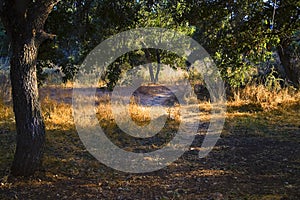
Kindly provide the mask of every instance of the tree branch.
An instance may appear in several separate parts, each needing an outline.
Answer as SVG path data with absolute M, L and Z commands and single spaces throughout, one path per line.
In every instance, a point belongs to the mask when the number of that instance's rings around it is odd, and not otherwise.
M 30 19 L 33 23 L 32 24 L 33 27 L 31 28 L 39 29 L 43 29 L 44 24 L 47 19 L 53 8 L 60 0 L 39 0 L 41 1 L 36 1 L 30 9 L 29 12 Z
M 36 33 L 34 33 L 35 39 L 38 45 L 39 44 L 40 44 L 46 40 L 51 39 L 49 40 L 53 40 L 56 36 L 55 34 L 46 33 L 45 31 L 41 30 Z

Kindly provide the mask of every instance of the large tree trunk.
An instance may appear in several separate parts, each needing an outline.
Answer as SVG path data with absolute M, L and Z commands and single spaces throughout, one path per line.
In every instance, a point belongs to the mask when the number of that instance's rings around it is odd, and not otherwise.
M 45 143 L 45 128 L 41 113 L 38 95 L 36 68 L 37 54 L 40 44 L 47 39 L 53 39 L 54 35 L 48 34 L 43 31 L 44 24 L 53 7 L 59 0 L 40 0 L 36 1 L 24 0 L 0 0 L 0 17 L 10 39 L 12 49 L 12 53 L 10 71 L 12 88 L 13 106 L 15 116 L 17 132 L 17 144 L 14 159 L 11 170 L 12 175 L 17 176 L 28 176 L 33 174 L 40 166 L 44 143 Z
M 38 99 L 38 93 L 36 71 L 37 48 L 32 40 L 27 43 L 23 43 L 22 41 L 15 43 L 13 47 L 14 51 L 11 60 L 11 81 L 12 85 L 13 107 L 15 115 L 17 131 L 17 146 L 11 171 L 13 175 L 17 176 L 20 175 L 27 176 L 33 174 L 40 165 L 41 157 L 45 139 L 45 130 Z
M 294 63 L 292 62 L 293 58 L 292 52 L 291 51 L 290 42 L 286 40 L 283 40 L 278 48 L 277 48 L 280 60 L 282 65 L 284 69 L 286 74 L 286 78 L 290 81 L 298 88 L 300 85 L 300 74 L 299 69 L 297 69 L 296 63 Z

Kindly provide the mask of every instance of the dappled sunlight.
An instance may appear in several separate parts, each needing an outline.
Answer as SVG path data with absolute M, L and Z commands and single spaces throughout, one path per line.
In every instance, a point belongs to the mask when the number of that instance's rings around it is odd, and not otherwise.
M 74 127 L 74 121 L 73 119 L 71 105 L 64 103 L 58 102 L 49 98 L 49 97 L 44 98 L 41 103 L 42 107 L 43 116 L 45 121 L 47 131 L 48 130 L 69 130 L 70 127 Z
M 203 101 L 193 105 L 155 106 L 154 112 L 167 117 L 166 124 L 157 136 L 148 140 L 135 140 L 131 137 L 126 136 L 118 127 L 112 112 L 109 94 L 105 93 L 89 99 L 96 102 L 95 106 L 85 105 L 84 101 L 91 97 L 82 98 L 82 111 L 93 110 L 96 115 L 98 123 L 103 129 L 108 137 L 118 146 L 129 152 L 150 152 L 168 146 L 172 148 L 168 142 L 175 136 L 183 116 L 180 110 L 185 106 L 189 112 L 185 117 L 186 122 L 193 124 L 194 121 L 200 120 L 200 126 L 195 140 L 185 154 L 165 168 L 155 172 L 143 174 L 127 174 L 110 169 L 91 156 L 82 143 L 76 131 L 70 103 L 61 100 L 70 98 L 70 93 L 65 94 L 61 92 L 59 98 L 50 94 L 43 97 L 41 103 L 47 131 L 46 137 L 47 141 L 43 161 L 43 169 L 30 179 L 14 179 L 8 180 L 9 169 L 15 147 L 14 142 L 15 138 L 11 136 L 14 129 L 14 123 L 11 105 L 0 104 L 1 131 L 7 132 L 0 132 L 1 142 L 1 181 L 0 190 L 29 191 L 39 191 L 44 194 L 48 194 L 49 187 L 54 193 L 49 194 L 49 198 L 57 198 L 66 199 L 70 197 L 85 198 L 108 198 L 117 193 L 124 196 L 129 196 L 133 191 L 148 192 L 151 188 L 179 198 L 189 195 L 190 199 L 196 191 L 208 192 L 218 191 L 224 194 L 229 188 L 239 187 L 243 192 L 253 188 L 253 184 L 263 182 L 272 190 L 273 184 L 278 188 L 283 187 L 281 181 L 282 177 L 291 182 L 285 186 L 290 191 L 296 188 L 295 179 L 281 169 L 277 163 L 286 162 L 292 163 L 285 170 L 295 170 L 300 160 L 295 157 L 297 140 L 299 143 L 299 102 L 290 99 L 269 109 L 257 102 L 240 100 L 227 102 L 226 121 L 221 137 L 212 151 L 207 157 L 200 159 L 197 154 L 205 149 L 200 146 L 212 117 L 213 103 Z M 147 106 L 132 101 L 128 107 L 129 115 L 120 122 L 126 124 L 130 118 L 139 126 L 147 126 L 152 119 L 150 114 L 151 109 Z M 155 162 L 160 162 L 160 158 L 145 157 L 144 159 Z M 276 156 L 269 161 L 272 151 L 276 152 Z M 257 168 L 262 171 L 260 175 L 254 170 Z M 270 175 L 274 170 L 278 170 L 278 174 Z M 214 106 L 217 111 L 223 107 Z M 195 108 L 199 109 L 200 113 L 194 112 Z M 277 198 L 276 193 L 272 197 Z M 215 114 L 217 120 L 219 115 Z M 86 125 L 90 125 L 88 120 Z M 232 188 L 230 191 L 235 192 Z M 294 149 L 295 153 L 291 153 Z
M 247 104 L 255 104 L 260 105 L 263 109 L 268 110 L 276 109 L 282 105 L 286 104 L 288 105 L 295 102 L 299 102 L 300 100 L 300 92 L 295 89 L 296 88 L 290 87 L 285 88 L 278 90 L 273 90 L 273 91 L 268 89 L 262 85 L 247 85 L 245 88 L 241 89 L 237 92 L 234 93 L 233 101 L 230 101 L 228 104 L 232 106 L 237 105 L 237 106 Z
M 57 0 L 1 0 L 0 5 L 0 199 L 42 199 L 77 200 L 100 199 L 130 200 L 134 199 L 151 200 L 229 200 L 233 199 L 258 200 L 286 200 L 299 199 L 300 183 L 300 57 L 299 0 L 231 1 L 170 1 L 124 0 L 104 1 L 82 0 L 63 1 Z

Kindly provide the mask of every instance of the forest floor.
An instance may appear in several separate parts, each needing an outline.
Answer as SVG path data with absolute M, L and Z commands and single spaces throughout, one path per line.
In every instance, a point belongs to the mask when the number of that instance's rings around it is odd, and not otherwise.
M 204 158 L 199 158 L 198 154 L 208 125 L 208 120 L 201 123 L 194 141 L 189 149 L 179 159 L 162 169 L 154 172 L 137 174 L 127 173 L 114 170 L 102 164 L 89 153 L 82 143 L 75 128 L 72 115 L 70 93 L 58 88 L 41 90 L 43 109 L 47 131 L 47 139 L 42 168 L 33 177 L 27 178 L 23 177 L 15 178 L 8 175 L 14 152 L 16 134 L 12 110 L 10 105 L 0 104 L 0 199 L 73 199 L 77 200 L 92 199 L 153 199 L 157 200 L 180 199 L 196 199 L 211 200 L 232 199 L 295 200 L 300 198 L 300 101 L 280 105 L 272 109 L 264 109 L 258 104 L 246 102 L 228 103 L 225 124 L 220 138 L 212 151 Z M 131 144 L 131 151 L 142 147 L 134 141 L 128 142 L 121 138 L 119 129 L 110 118 L 110 114 L 106 113 L 108 119 L 101 122 L 111 139 L 126 149 L 126 145 Z M 170 119 L 162 131 L 161 137 L 171 137 L 170 133 L 175 131 L 178 126 L 176 119 Z M 201 103 L 201 109 L 204 115 L 210 115 L 209 103 Z M 103 102 L 99 102 L 98 115 L 101 120 L 105 109 Z M 147 145 L 152 151 L 165 144 Z M 64 99 L 63 103 L 58 99 Z

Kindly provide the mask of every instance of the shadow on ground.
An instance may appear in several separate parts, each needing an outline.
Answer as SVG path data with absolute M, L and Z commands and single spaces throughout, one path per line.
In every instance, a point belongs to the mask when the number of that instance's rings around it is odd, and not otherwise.
M 189 150 L 175 162 L 165 168 L 155 172 L 142 174 L 132 174 L 116 171 L 105 166 L 99 162 L 88 153 L 82 144 L 73 126 L 63 129 L 58 126 L 47 131 L 47 143 L 44 156 L 43 167 L 34 177 L 26 178 L 18 178 L 8 177 L 10 164 L 12 160 L 15 138 L 15 131 L 0 125 L 0 151 L 1 155 L 0 170 L 1 183 L 0 188 L 0 199 L 129 199 L 219 199 L 268 199 L 293 200 L 298 198 L 300 194 L 300 125 L 297 119 L 300 109 L 296 103 L 288 107 L 268 112 L 260 110 L 256 105 L 233 107 L 229 108 L 229 112 L 222 135 L 214 149 L 207 157 L 200 159 L 198 155 L 208 123 L 203 123 L 199 128 L 199 132 Z

